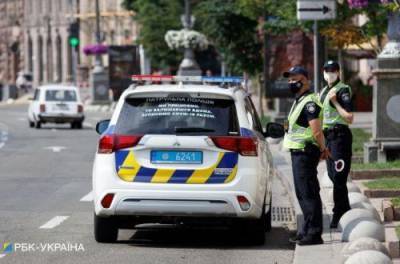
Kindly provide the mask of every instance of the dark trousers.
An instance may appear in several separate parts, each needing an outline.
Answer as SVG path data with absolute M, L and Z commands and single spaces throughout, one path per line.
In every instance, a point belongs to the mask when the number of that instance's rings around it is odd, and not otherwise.
M 320 190 L 317 174 L 317 166 L 319 162 L 320 154 L 319 149 L 316 147 L 310 151 L 300 152 L 291 152 L 292 164 L 292 168 L 296 195 L 304 216 L 304 222 L 302 227 L 298 227 L 298 234 L 305 236 L 321 236 L 323 228 L 322 224 L 322 204 L 319 192 Z
M 351 167 L 352 147 L 352 134 L 350 130 L 347 126 L 341 126 L 325 132 L 327 142 L 327 146 L 331 153 L 332 158 L 327 159 L 327 166 L 328 174 L 333 183 L 333 195 L 334 205 L 333 212 L 335 216 L 340 218 L 344 213 L 350 210 L 347 185 L 347 178 Z M 344 166 L 336 162 L 343 159 L 344 163 Z

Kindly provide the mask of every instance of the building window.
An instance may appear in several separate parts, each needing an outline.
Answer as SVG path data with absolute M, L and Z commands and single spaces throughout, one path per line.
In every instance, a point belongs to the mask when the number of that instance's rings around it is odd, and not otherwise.
M 62 72 L 63 74 L 62 69 L 62 41 L 60 35 L 58 35 L 56 39 L 56 49 L 57 63 L 56 68 L 57 66 L 57 80 L 58 82 L 62 82 L 63 79 Z
M 39 36 L 38 43 L 38 66 L 39 82 L 42 83 L 44 78 L 43 77 L 43 70 L 44 72 L 43 65 L 43 41 L 42 36 Z
M 47 80 L 48 82 L 52 82 L 53 80 L 53 52 L 52 41 L 50 37 L 50 35 L 47 40 L 47 70 Z
M 30 35 L 28 35 L 28 71 L 31 73 L 33 73 L 33 48 L 32 39 Z

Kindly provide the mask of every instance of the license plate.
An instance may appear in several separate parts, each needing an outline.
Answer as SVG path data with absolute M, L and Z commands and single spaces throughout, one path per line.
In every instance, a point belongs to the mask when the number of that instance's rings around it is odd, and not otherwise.
M 54 105 L 53 107 L 53 111 L 67 111 L 69 110 L 69 106 L 67 105 L 61 104 L 57 104 L 59 105 Z
M 151 151 L 151 163 L 162 164 L 202 164 L 203 158 L 203 153 L 200 151 Z

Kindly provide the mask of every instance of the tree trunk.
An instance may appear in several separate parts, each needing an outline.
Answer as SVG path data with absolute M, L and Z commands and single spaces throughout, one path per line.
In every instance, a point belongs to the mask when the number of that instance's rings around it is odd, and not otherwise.
M 343 50 L 342 48 L 338 48 L 338 54 L 337 52 L 338 58 L 338 62 L 340 66 L 340 80 L 345 81 L 344 78 L 344 65 Z
M 259 111 L 260 117 L 261 119 L 264 115 L 263 102 L 264 92 L 263 85 L 261 85 L 261 73 L 256 75 L 257 80 L 256 82 L 258 87 L 257 87 L 259 98 Z

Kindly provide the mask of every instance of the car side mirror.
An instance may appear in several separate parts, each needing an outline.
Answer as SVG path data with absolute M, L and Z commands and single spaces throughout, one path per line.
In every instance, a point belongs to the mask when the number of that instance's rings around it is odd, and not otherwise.
M 284 136 L 285 132 L 284 126 L 283 125 L 278 123 L 271 122 L 269 123 L 268 123 L 266 127 L 266 131 L 265 135 L 266 137 L 277 138 L 281 138 Z
M 96 125 L 96 132 L 101 135 L 102 134 L 106 131 L 109 125 L 110 121 L 108 118 L 107 120 L 103 120 L 98 122 Z

